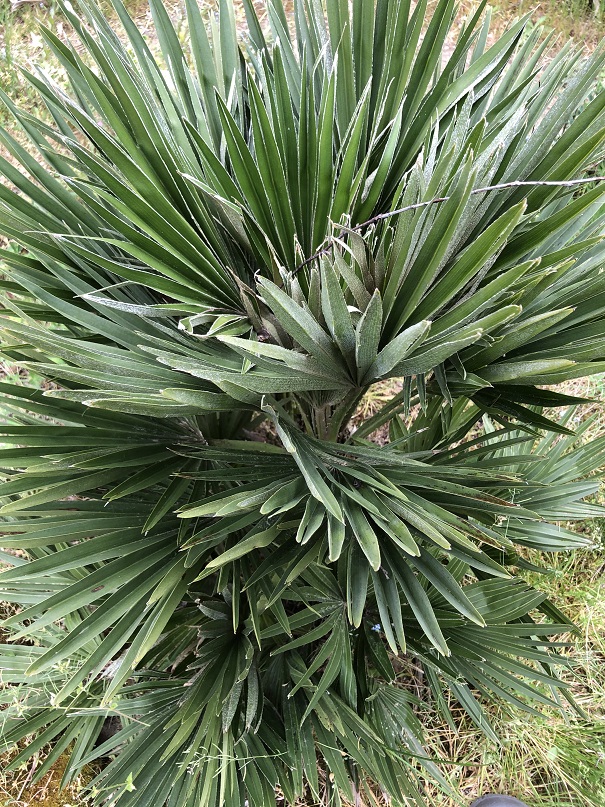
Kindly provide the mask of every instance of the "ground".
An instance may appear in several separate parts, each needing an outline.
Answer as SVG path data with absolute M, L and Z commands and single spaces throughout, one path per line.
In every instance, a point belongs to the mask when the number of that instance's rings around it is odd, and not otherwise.
M 605 807 L 605 519 L 579 528 L 589 531 L 594 548 L 572 554 L 562 553 L 539 561 L 547 570 L 529 581 L 547 592 L 579 629 L 567 638 L 571 645 L 565 652 L 573 662 L 567 677 L 571 692 L 584 714 L 529 716 L 515 709 L 493 708 L 490 715 L 503 741 L 499 748 L 490 743 L 461 716 L 456 731 L 439 721 L 434 713 L 423 716 L 430 728 L 430 751 L 443 760 L 465 803 L 484 792 L 506 792 L 525 800 L 533 807 Z M 57 72 L 37 28 L 40 20 L 62 35 L 68 31 L 55 6 L 25 2 L 10 4 L 5 0 L 0 0 L 0 86 L 11 96 L 34 111 L 39 108 L 36 99 L 16 70 L 16 65 L 38 61 L 53 74 Z M 534 18 L 554 27 L 560 43 L 572 38 L 594 48 L 605 31 L 600 15 L 600 0 L 592 2 L 545 0 L 538 4 L 525 0 L 497 0 L 493 16 L 495 31 L 502 30 L 511 19 L 532 10 Z M 36 786 L 31 783 L 34 772 L 30 766 L 10 773 L 2 770 L 8 759 L 0 759 L 0 807 L 65 807 L 87 803 L 82 791 L 92 772 L 86 772 L 74 788 L 63 793 L 57 789 L 66 760 L 62 757 Z M 128 5 L 144 33 L 151 34 L 151 19 L 143 0 L 135 0 Z M 605 381 L 596 377 L 575 392 L 605 398 Z M 584 408 L 581 417 L 596 414 L 592 435 L 605 433 L 605 415 L 600 408 Z M 453 807 L 456 803 L 431 790 L 428 801 L 436 807 Z M 179 0 L 168 0 L 173 18 L 179 19 L 182 13 Z M 382 393 L 378 389 L 364 404 L 368 412 Z M 470 9 L 470 0 L 462 0 L 459 19 Z M 9 123 L 5 114 L 0 111 L 0 123 Z

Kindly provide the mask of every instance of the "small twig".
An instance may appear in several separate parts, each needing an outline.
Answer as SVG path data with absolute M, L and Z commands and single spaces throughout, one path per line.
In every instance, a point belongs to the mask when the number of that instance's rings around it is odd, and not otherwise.
M 605 563 L 603 563 L 603 564 L 599 566 L 597 570 L 591 575 L 591 580 L 600 580 L 602 575 L 605 571 Z
M 17 802 L 20 801 L 22 796 L 29 784 L 32 779 L 38 763 L 39 756 L 39 752 L 36 752 L 33 757 L 33 761 L 29 770 L 27 776 L 20 789 L 19 793 L 17 797 Z
M 21 6 L 26 5 L 46 5 L 46 1 L 45 3 L 44 0 L 17 0 L 11 3 L 11 10 L 14 11 L 18 10 Z
M 391 211 L 377 215 L 353 227 L 343 227 L 337 236 L 328 236 L 320 247 L 320 249 L 295 268 L 296 273 L 305 266 L 330 251 L 333 242 L 349 232 L 357 232 L 376 223 L 408 211 L 448 201 L 450 196 L 434 197 L 430 200 L 413 204 Z M 486 187 L 473 189 L 471 195 L 506 189 L 521 187 L 551 186 L 556 187 L 568 187 L 595 182 L 605 181 L 605 175 L 596 177 L 562 181 L 513 181 Z
M 423 697 L 425 684 L 424 683 L 424 671 L 420 664 L 419 658 L 414 657 L 411 667 L 411 673 L 418 700 L 423 701 Z

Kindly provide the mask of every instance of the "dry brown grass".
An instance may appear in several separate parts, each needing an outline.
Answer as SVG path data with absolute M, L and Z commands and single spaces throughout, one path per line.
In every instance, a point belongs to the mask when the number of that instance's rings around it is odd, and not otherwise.
M 43 754 L 19 769 L 9 774 L 0 774 L 0 804 L 4 807 L 82 807 L 89 802 L 82 791 L 94 774 L 90 771 L 86 771 L 69 787 L 62 790 L 60 786 L 61 779 L 68 763 L 69 759 L 67 754 L 62 755 L 45 775 L 37 783 L 31 784 L 37 768 L 42 764 Z M 0 757 L 0 765 L 7 764 L 9 756 Z

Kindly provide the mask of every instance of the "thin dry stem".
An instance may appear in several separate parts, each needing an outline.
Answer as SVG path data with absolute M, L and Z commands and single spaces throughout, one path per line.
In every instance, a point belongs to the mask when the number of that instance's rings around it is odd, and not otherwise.
M 442 196 L 409 205 L 377 215 L 353 227 L 342 227 L 338 235 L 332 235 L 327 237 L 318 251 L 301 263 L 295 270 L 297 272 L 305 266 L 323 255 L 328 253 L 333 242 L 350 232 L 358 232 L 365 228 L 381 221 L 395 216 L 405 212 L 448 201 L 451 196 Z M 568 187 L 605 181 L 605 176 L 593 177 L 562 181 L 513 181 L 471 190 L 471 195 L 520 187 L 535 187 L 539 186 Z

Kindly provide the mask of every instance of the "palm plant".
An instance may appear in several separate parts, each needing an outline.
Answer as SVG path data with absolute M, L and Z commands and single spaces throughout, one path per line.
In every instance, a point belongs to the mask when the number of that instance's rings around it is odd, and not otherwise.
M 39 71 L 25 74 L 48 108 L 43 121 L 5 101 L 30 143 L 2 131 L 0 229 L 14 245 L 3 252 L 2 351 L 6 360 L 47 380 L 42 389 L 2 382 L 3 554 L 2 597 L 15 606 L 1 650 L 3 741 L 17 766 L 51 744 L 39 777 L 67 750 L 66 783 L 94 758 L 109 759 L 90 786 L 96 804 L 214 807 L 309 801 L 420 803 L 426 776 L 448 787 L 444 774 L 422 750 L 422 709 L 431 704 L 451 723 L 455 702 L 496 742 L 483 703 L 497 697 L 533 712 L 537 704 L 559 708 L 569 696 L 555 669 L 565 661 L 552 637 L 569 628 L 564 616 L 521 576 L 532 567 L 524 547 L 551 553 L 584 545 L 587 538 L 557 524 L 600 514 L 585 498 L 597 489 L 605 441 L 584 442 L 571 413 L 543 413 L 581 400 L 551 389 L 560 382 L 605 370 L 605 184 L 579 188 L 573 181 L 604 156 L 605 94 L 590 94 L 605 63 L 603 48 L 587 59 L 568 45 L 552 56 L 548 43 L 522 19 L 490 47 L 483 3 L 459 34 L 449 58 L 441 57 L 455 14 L 454 0 L 439 0 L 427 20 L 426 1 L 377 0 L 295 1 L 291 17 L 273 0 L 262 16 L 245 0 L 246 31 L 239 37 L 229 0 L 205 23 L 195 0 L 186 0 L 190 41 L 183 47 L 160 0 L 150 0 L 160 51 L 155 55 L 119 0 L 112 0 L 120 36 L 95 4 L 63 5 L 78 47 L 41 30 L 63 69 L 68 88 Z M 401 379 L 390 400 L 364 421 L 353 415 L 367 390 L 386 379 Z M 119 717 L 118 732 L 98 742 L 106 718 Z

